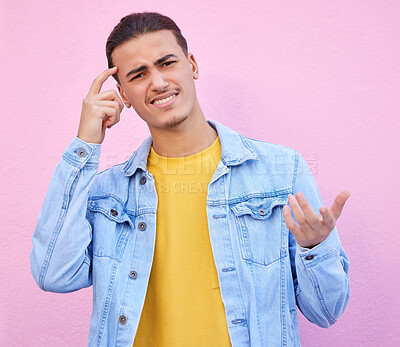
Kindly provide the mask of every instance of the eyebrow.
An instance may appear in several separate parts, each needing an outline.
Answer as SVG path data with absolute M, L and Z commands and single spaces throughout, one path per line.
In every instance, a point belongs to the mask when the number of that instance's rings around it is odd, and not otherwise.
M 172 57 L 175 58 L 179 58 L 174 54 L 168 54 L 160 58 L 155 62 L 153 63 L 155 67 L 156 66 L 161 64 L 167 60 Z M 126 78 L 127 78 L 132 75 L 143 71 L 147 69 L 147 66 L 144 65 L 129 71 L 125 77 Z

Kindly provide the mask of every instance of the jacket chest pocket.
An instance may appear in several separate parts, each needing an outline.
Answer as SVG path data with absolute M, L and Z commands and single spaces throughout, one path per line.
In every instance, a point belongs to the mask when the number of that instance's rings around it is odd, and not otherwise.
M 93 255 L 99 257 L 106 257 L 114 259 L 120 262 L 126 247 L 129 236 L 132 231 L 133 224 L 129 217 L 124 210 L 122 204 L 116 199 L 112 197 L 105 197 L 101 198 L 91 199 L 88 202 L 88 208 L 92 213 L 92 224 L 93 228 L 92 243 Z
M 244 260 L 266 266 L 275 262 L 287 254 L 283 247 L 283 235 L 287 228 L 283 216 L 283 206 L 287 203 L 288 194 L 273 197 L 259 198 L 251 198 L 246 201 L 231 205 L 230 207 L 235 216 L 236 229 L 237 229 L 241 255 Z

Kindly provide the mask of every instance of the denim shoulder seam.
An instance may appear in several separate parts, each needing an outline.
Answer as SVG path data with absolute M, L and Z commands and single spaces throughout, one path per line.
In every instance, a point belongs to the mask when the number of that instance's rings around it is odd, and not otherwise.
M 127 161 L 113 165 L 112 166 L 101 171 L 97 173 L 97 176 L 105 174 L 106 172 L 111 170 L 114 169 L 114 170 L 121 166 L 125 165 L 128 161 Z

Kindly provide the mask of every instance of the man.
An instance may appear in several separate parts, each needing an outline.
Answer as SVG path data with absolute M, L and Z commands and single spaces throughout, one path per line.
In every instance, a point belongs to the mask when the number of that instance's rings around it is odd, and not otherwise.
M 37 284 L 45 291 L 68 292 L 93 285 L 94 298 L 89 337 L 89 346 L 300 346 L 296 304 L 308 320 L 323 327 L 333 325 L 344 311 L 349 297 L 348 259 L 340 243 L 335 224 L 349 195 L 347 191 L 340 193 L 330 208 L 323 207 L 318 187 L 305 161 L 296 151 L 286 147 L 247 138 L 215 121 L 206 121 L 196 96 L 195 81 L 199 76 L 198 65 L 179 29 L 171 19 L 156 13 L 135 13 L 123 18 L 111 33 L 106 45 L 109 68 L 95 79 L 83 103 L 78 133 L 67 148 L 55 170 L 33 237 L 32 272 Z M 151 134 L 126 162 L 97 174 L 98 159 L 105 132 L 119 121 L 124 104 L 128 108 L 132 107 L 147 124 Z M 111 74 L 116 79 L 120 98 L 114 90 L 100 92 L 103 84 Z

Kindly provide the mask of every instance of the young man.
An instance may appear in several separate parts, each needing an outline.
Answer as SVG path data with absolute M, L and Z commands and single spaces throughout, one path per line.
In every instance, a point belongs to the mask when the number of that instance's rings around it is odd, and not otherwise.
M 323 207 L 318 187 L 304 159 L 293 149 L 247 138 L 215 121 L 206 121 L 196 96 L 195 81 L 199 75 L 198 65 L 179 29 L 171 19 L 156 13 L 135 13 L 123 18 L 107 40 L 107 55 L 110 67 L 95 79 L 83 104 L 78 133 L 66 150 L 56 168 L 33 235 L 32 272 L 39 287 L 46 291 L 69 292 L 93 285 L 94 298 L 89 337 L 89 346 L 300 346 L 296 306 L 313 323 L 326 328 L 335 323 L 344 310 L 349 297 L 348 259 L 341 245 L 335 224 L 349 195 L 347 191 L 340 193 L 330 208 Z M 118 122 L 123 106 L 132 107 L 147 124 L 151 134 L 126 162 L 97 174 L 99 154 L 106 130 Z M 103 83 L 112 74 L 116 80 L 120 97 L 114 90 L 100 92 Z

